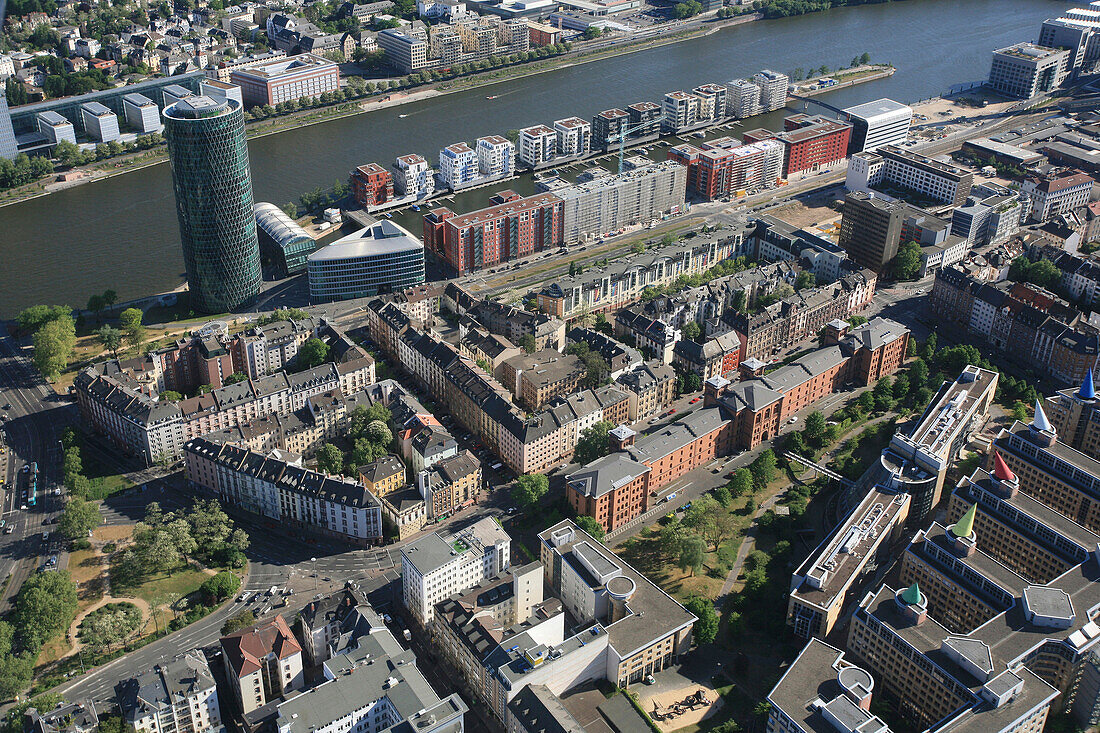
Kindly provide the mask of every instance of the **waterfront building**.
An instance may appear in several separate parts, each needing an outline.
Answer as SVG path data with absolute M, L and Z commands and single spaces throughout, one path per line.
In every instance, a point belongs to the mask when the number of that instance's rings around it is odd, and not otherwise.
M 411 35 L 396 29 L 386 29 L 378 33 L 377 44 L 385 53 L 388 60 L 404 74 L 412 73 L 428 66 L 429 46 L 428 41 L 424 34 Z
M 142 95 L 136 94 L 128 94 L 123 97 L 123 108 L 127 124 L 132 128 L 140 133 L 146 133 L 159 132 L 163 126 L 161 122 L 159 109 L 153 101 Z
M 311 302 L 329 302 L 369 296 L 384 292 L 396 292 L 423 282 L 425 277 L 424 245 L 408 231 L 388 220 L 384 220 L 346 236 L 314 252 L 308 258 L 307 267 Z
M 1077 71 L 1088 61 L 1095 61 L 1097 56 L 1096 33 L 1098 17 L 1090 14 L 1087 18 L 1065 17 L 1045 20 L 1041 26 L 1038 41 L 1040 47 L 1055 49 L 1064 49 L 1068 50 L 1062 70 L 1063 75 L 1069 76 Z M 1089 14 L 1090 10 L 1076 9 L 1070 12 L 1070 15 L 1083 12 Z
M 845 196 L 838 244 L 858 266 L 867 268 L 877 273 L 883 272 L 894 259 L 900 242 L 905 211 L 902 206 L 865 192 L 853 192 Z
M 611 145 L 618 142 L 617 139 L 628 126 L 631 118 L 629 113 L 621 109 L 604 110 L 593 117 L 592 126 L 592 148 L 607 148 Z
M 118 140 L 120 136 L 117 116 L 106 106 L 98 102 L 90 102 L 80 105 L 81 117 L 86 133 L 96 141 L 105 143 Z
M 760 101 L 760 112 L 765 113 L 782 109 L 786 106 L 789 93 L 789 79 L 787 75 L 770 70 L 763 70 L 752 77 L 753 83 L 760 88 L 759 103 Z
M 533 168 L 551 160 L 557 155 L 557 135 L 554 130 L 544 125 L 535 125 L 520 130 L 517 147 L 519 162 Z
M 436 604 L 454 594 L 465 590 L 487 579 L 505 572 L 510 566 L 510 538 L 493 518 L 488 517 L 451 532 L 435 532 L 402 547 L 402 600 L 405 607 L 417 621 L 426 626 L 432 621 Z
M 589 153 L 592 129 L 589 123 L 577 117 L 571 117 L 555 121 L 553 125 L 556 135 L 556 147 L 558 155 L 567 156 L 583 155 Z
M 152 669 L 138 674 L 118 684 L 115 690 L 123 720 L 139 733 L 170 733 L 181 730 L 188 730 L 194 733 L 220 733 L 225 727 L 214 678 L 206 659 L 201 650 L 196 649 L 154 665 Z
M 663 100 L 663 109 L 662 132 L 673 134 L 684 128 L 694 125 L 698 121 L 700 100 L 697 96 L 681 91 L 673 91 L 665 94 Z
M 483 176 L 495 176 L 506 177 L 514 174 L 516 162 L 516 146 L 509 140 L 497 134 L 476 139 L 476 148 L 479 173 Z
M 1021 43 L 995 50 L 993 54 L 988 83 L 991 88 L 1007 96 L 1022 99 L 1030 99 L 1058 88 L 1066 78 L 1069 50 L 1048 48 L 1030 43 Z
M 816 115 L 797 114 L 784 118 L 784 131 L 777 133 L 761 129 L 747 131 L 743 137 L 744 143 L 753 143 L 769 139 L 778 140 L 784 147 L 783 175 L 786 176 L 837 164 L 846 158 L 852 126 L 848 123 Z
M 190 296 L 190 307 L 199 312 L 220 313 L 235 309 L 252 301 L 259 293 L 261 275 L 259 247 L 242 107 L 234 99 L 219 103 L 207 97 L 189 97 L 165 108 L 163 114 Z
M 735 79 L 726 83 L 727 93 L 727 114 L 738 119 L 743 119 L 759 114 L 762 110 L 760 98 L 762 88 L 749 79 Z
M 66 118 L 56 112 L 46 111 L 36 115 L 37 130 L 45 135 L 51 144 L 55 145 L 63 140 L 76 145 L 76 136 L 73 124 Z
M 629 105 L 626 110 L 629 117 L 629 126 L 632 130 L 631 135 L 637 137 L 646 137 L 659 134 L 661 125 L 662 109 L 661 105 L 650 101 L 645 101 Z
M 521 257 L 563 244 L 564 205 L 561 199 L 552 194 L 543 193 L 524 198 L 515 197 L 490 207 L 459 216 L 447 209 L 438 209 L 425 216 L 425 244 L 460 274 Z
M 235 69 L 230 73 L 230 81 L 241 87 L 244 104 L 249 109 L 255 106 L 275 105 L 304 97 L 319 97 L 322 93 L 335 91 L 339 86 L 339 65 L 323 57 L 310 53 L 302 53 L 289 58 L 277 58 Z
M 686 168 L 674 162 L 666 161 L 612 175 L 605 176 L 563 188 L 554 188 L 554 195 L 561 203 L 563 215 L 562 242 L 569 243 L 579 241 L 633 224 L 646 222 L 681 211 L 686 199 Z
M 410 154 L 397 157 L 394 168 L 396 175 L 394 181 L 396 193 L 405 196 L 429 197 L 434 193 L 435 185 L 433 172 L 426 159 L 417 154 Z
M 241 56 L 233 59 L 223 55 L 217 65 L 209 67 L 205 72 L 208 77 L 223 83 L 230 82 L 231 73 L 235 70 L 262 64 L 274 59 L 281 59 L 287 56 L 286 52 L 281 50 L 274 50 L 260 54 Z
M 725 118 L 729 114 L 727 110 L 727 100 L 728 92 L 725 86 L 708 82 L 693 89 L 691 93 L 700 98 L 700 110 L 699 119 L 715 121 Z
M 282 278 L 295 275 L 305 270 L 308 256 L 315 249 L 316 243 L 301 226 L 282 210 L 273 204 L 265 202 L 256 202 L 255 207 L 258 239 L 263 258 Z
M 912 107 L 884 98 L 845 109 L 844 117 L 853 126 L 849 146 L 849 153 L 872 151 L 885 145 L 899 145 L 907 140 L 913 114 Z
M 478 154 L 466 142 L 458 142 L 441 149 L 439 156 L 440 178 L 445 186 L 452 189 L 457 189 L 477 179 L 479 175 Z
M 281 614 L 276 614 L 275 618 L 235 632 L 219 639 L 227 679 L 234 694 L 239 712 L 244 715 L 277 701 L 284 694 L 304 689 L 305 685 L 302 647 Z
M 373 162 L 353 169 L 351 176 L 351 194 L 358 204 L 365 208 L 381 205 L 393 199 L 394 191 L 393 176 L 389 171 L 379 164 Z
M 18 153 L 18 146 L 13 127 L 6 97 L 6 95 L 0 95 L 0 156 L 10 160 L 15 158 Z
M 674 160 L 688 168 L 687 188 L 708 201 L 735 195 L 742 195 L 750 189 L 766 188 L 774 185 L 782 175 L 785 147 L 777 140 L 766 139 L 744 145 L 721 147 L 712 142 L 704 143 L 699 148 L 686 144 L 670 148 L 667 154 L 669 160 Z

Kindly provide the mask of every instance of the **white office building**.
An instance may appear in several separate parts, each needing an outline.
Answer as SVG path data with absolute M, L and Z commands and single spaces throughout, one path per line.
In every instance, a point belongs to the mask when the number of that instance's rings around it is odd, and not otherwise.
M 514 144 L 508 139 L 498 135 L 494 135 L 476 139 L 476 149 L 479 171 L 482 176 L 489 176 L 500 175 L 505 176 L 514 174 L 516 161 L 516 149 Z
M 493 518 L 484 518 L 453 533 L 435 532 L 402 547 L 402 596 L 405 607 L 425 626 L 431 620 L 435 604 L 484 580 L 507 570 L 510 565 L 510 538 Z
M 535 167 L 556 157 L 557 153 L 557 135 L 554 130 L 544 125 L 536 125 L 520 130 L 518 149 L 519 161 L 528 167 Z
M 75 144 L 76 138 L 73 124 L 66 118 L 53 110 L 36 114 L 36 121 L 39 132 L 43 134 L 55 145 L 63 140 Z
M 845 119 L 853 125 L 849 146 L 849 152 L 873 151 L 884 145 L 899 145 L 907 139 L 913 114 L 911 107 L 891 100 L 883 98 L 844 110 Z
M 1029 99 L 1058 88 L 1066 76 L 1069 50 L 1048 48 L 1029 43 L 1021 43 L 994 50 L 988 82 L 991 88 L 1007 96 L 1023 99 Z
M 938 201 L 956 206 L 962 205 L 969 195 L 973 184 L 973 173 L 953 165 L 924 156 L 896 146 L 884 145 L 874 152 L 859 152 L 850 156 L 846 179 L 846 186 L 850 192 L 866 191 L 879 186 L 889 184 L 905 190 L 921 194 Z
M 478 154 L 464 141 L 447 146 L 441 150 L 439 156 L 440 177 L 444 185 L 453 189 L 459 188 L 473 181 L 479 177 L 479 171 Z
M 160 111 L 154 102 L 141 94 L 131 93 L 123 96 L 123 108 L 127 123 L 131 128 L 140 133 L 146 133 L 159 132 L 163 127 L 160 117 Z
M 118 140 L 120 135 L 117 116 L 106 106 L 97 102 L 90 102 L 81 105 L 81 114 L 85 129 L 89 136 L 100 142 L 109 142 Z
M 431 196 L 435 189 L 435 179 L 433 170 L 425 158 L 417 154 L 410 154 L 397 157 L 394 167 L 394 184 L 396 192 L 403 196 L 410 196 L 414 195 L 420 198 Z
M 578 117 L 572 117 L 555 121 L 552 126 L 556 133 L 556 144 L 558 154 L 564 156 L 582 155 L 588 153 L 590 149 L 592 128 L 590 123 Z

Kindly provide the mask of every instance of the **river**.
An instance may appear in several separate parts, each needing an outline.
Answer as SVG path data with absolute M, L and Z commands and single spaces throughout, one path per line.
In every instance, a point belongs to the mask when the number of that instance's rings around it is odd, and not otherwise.
M 588 119 L 601 110 L 645 100 L 658 100 L 666 91 L 690 88 L 707 81 L 722 82 L 767 68 L 788 72 L 797 67 L 841 66 L 867 51 L 875 62 L 893 62 L 899 71 L 891 77 L 836 91 L 820 98 L 840 108 L 885 96 L 907 103 L 939 94 L 954 85 L 985 78 L 993 48 L 1036 38 L 1043 19 L 1061 14 L 1070 4 L 1056 0 L 911 0 L 838 9 L 799 17 L 743 24 L 687 41 L 271 135 L 249 141 L 255 200 L 283 203 L 316 186 L 330 186 L 356 166 L 373 160 L 389 166 L 397 155 L 417 151 L 432 160 L 445 144 L 574 115 Z M 0 209 L 0 318 L 9 318 L 28 305 L 46 302 L 83 306 L 89 295 L 113 287 L 123 300 L 174 289 L 184 278 L 169 166 L 161 164 Z M 749 120 L 748 127 L 779 127 L 780 114 Z

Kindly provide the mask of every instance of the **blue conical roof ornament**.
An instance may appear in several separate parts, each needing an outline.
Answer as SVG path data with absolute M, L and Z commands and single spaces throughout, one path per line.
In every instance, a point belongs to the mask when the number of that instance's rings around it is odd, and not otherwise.
M 1077 396 L 1085 400 L 1091 400 L 1096 399 L 1096 395 L 1092 371 L 1091 369 L 1087 370 L 1081 386 L 1078 392 Z

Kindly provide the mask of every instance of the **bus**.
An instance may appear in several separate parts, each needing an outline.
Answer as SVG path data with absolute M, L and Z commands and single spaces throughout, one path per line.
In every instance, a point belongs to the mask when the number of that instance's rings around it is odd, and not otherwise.
M 38 467 L 36 462 L 31 462 L 28 474 L 28 493 L 27 506 L 36 506 L 37 483 L 38 475 Z

